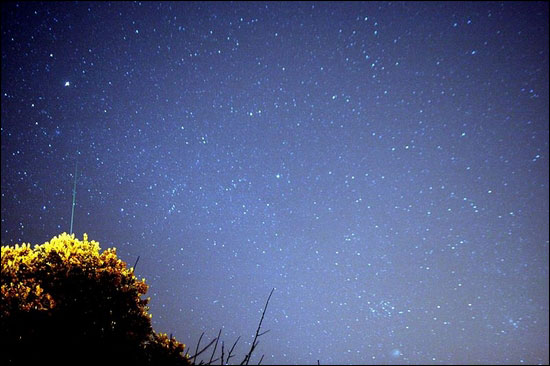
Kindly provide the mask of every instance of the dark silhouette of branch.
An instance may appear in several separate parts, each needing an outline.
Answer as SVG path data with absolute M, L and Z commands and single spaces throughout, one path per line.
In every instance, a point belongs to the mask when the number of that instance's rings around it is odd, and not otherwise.
M 194 356 L 189 360 L 196 358 L 201 340 L 204 335 L 204 331 L 199 338 L 198 342 L 197 343 L 195 354 L 195 356 Z
M 135 273 L 135 269 L 139 261 L 140 257 L 141 256 L 138 256 L 133 267 L 131 268 L 133 268 L 133 272 Z
M 216 339 L 215 345 L 212 353 L 210 358 L 209 365 L 212 364 L 213 361 L 212 361 L 215 354 L 220 337 L 221 333 L 221 327 L 218 334 L 218 337 Z
M 235 341 L 226 356 L 225 353 L 225 345 L 223 340 L 221 346 L 221 356 L 217 358 L 214 358 L 221 335 L 221 329 L 220 329 L 217 337 L 215 338 L 199 351 L 200 344 L 203 336 L 204 336 L 204 331 L 200 336 L 196 346 L 195 355 L 192 356 L 188 355 L 189 362 L 193 365 L 211 365 L 220 360 L 220 365 L 228 365 L 232 357 L 234 357 L 233 352 L 237 344 L 241 337 L 239 336 Z M 269 332 L 271 330 L 268 330 L 261 332 L 261 328 L 268 305 L 275 288 L 273 288 L 268 297 L 265 305 L 252 343 L 249 351 L 245 356 L 240 365 L 248 365 L 252 355 L 259 343 L 258 338 L 263 335 Z M 197 361 L 197 357 L 210 348 L 214 343 L 214 348 L 208 362 L 202 361 Z M 261 364 L 265 355 L 262 355 L 258 364 Z
M 239 336 L 234 343 L 229 352 L 226 360 L 226 364 L 228 364 L 231 357 L 232 357 L 232 353 L 236 345 L 240 338 L 240 336 Z
M 266 330 L 268 331 L 265 331 L 258 335 L 258 337 L 268 333 L 269 331 L 270 333 L 270 330 Z
M 208 349 L 213 343 L 217 341 L 217 338 L 214 338 L 211 342 L 200 351 L 196 351 L 195 355 L 190 358 L 190 362 L 194 362 L 198 356 Z M 203 333 L 199 339 L 199 341 L 196 348 L 198 350 L 200 342 L 201 339 L 204 334 L 204 331 Z M 200 364 L 204 363 L 201 360 Z
M 248 365 L 252 354 L 258 344 L 257 340 L 260 335 L 260 331 L 263 320 L 271 297 L 275 289 L 274 287 L 271 291 L 264 308 L 262 314 L 255 336 L 250 349 L 248 353 L 245 357 L 241 364 Z M 267 332 L 265 332 L 261 334 L 265 334 Z

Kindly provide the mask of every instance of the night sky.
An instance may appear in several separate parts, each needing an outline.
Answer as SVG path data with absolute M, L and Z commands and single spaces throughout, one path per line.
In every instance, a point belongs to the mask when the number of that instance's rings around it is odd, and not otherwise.
M 528 364 L 549 363 L 549 3 L 537 2 L 473 3 L 183 3 L 2 3 L 1 140 L 1 245 L 25 242 L 40 244 L 69 229 L 75 166 L 78 162 L 74 232 L 80 239 L 85 232 L 105 248 L 114 246 L 130 266 L 140 256 L 137 273 L 147 279 L 154 328 L 194 347 L 202 331 L 211 340 L 221 327 L 226 346 L 242 335 L 236 350 L 239 363 L 254 335 L 268 293 L 275 288 L 262 328 L 266 330 L 252 363 L 265 353 L 264 363 L 427 364 L 463 363 Z

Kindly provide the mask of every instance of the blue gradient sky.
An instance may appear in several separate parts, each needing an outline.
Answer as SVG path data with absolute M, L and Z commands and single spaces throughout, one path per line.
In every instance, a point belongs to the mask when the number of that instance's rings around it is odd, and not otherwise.
M 257 358 L 265 352 L 264 363 L 441 364 L 451 363 L 548 364 L 549 302 L 549 106 L 548 2 L 402 3 L 397 2 L 277 3 L 228 3 L 84 2 L 80 3 L 2 3 L 1 156 L 2 245 L 24 242 L 42 243 L 69 228 L 75 161 L 80 165 L 74 233 L 99 241 L 103 248 L 117 246 L 119 255 L 131 265 L 139 255 L 138 273 L 149 281 L 154 327 L 194 347 L 202 331 L 211 340 L 223 326 L 222 335 L 227 344 L 242 336 L 236 355 L 244 356 L 246 343 L 252 340 L 267 294 L 276 287 L 263 326 L 272 331 L 261 338 Z

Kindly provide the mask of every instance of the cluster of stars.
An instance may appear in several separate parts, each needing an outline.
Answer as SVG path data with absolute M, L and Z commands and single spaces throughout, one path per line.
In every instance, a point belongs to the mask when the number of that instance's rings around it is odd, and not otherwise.
M 423 3 L 261 3 L 251 4 L 138 2 L 134 3 L 2 4 L 2 244 L 41 243 L 69 228 L 74 164 L 79 166 L 75 230 L 78 237 L 85 232 L 104 247 L 116 246 L 127 263 L 140 256 L 139 273 L 149 281 L 154 327 L 193 346 L 203 331 L 213 338 L 221 326 L 226 343 L 255 331 L 266 294 L 276 288 L 263 324 L 272 331 L 261 338 L 265 364 L 452 363 L 548 363 L 548 206 L 548 72 L 548 3 Z

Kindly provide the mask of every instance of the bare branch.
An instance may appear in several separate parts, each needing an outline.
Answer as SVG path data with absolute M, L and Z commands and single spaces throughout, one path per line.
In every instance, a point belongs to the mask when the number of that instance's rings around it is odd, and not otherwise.
M 221 327 L 218 334 L 218 337 L 216 339 L 215 345 L 208 364 L 210 365 L 211 364 L 217 348 L 218 343 L 220 338 L 221 332 Z
M 138 256 L 135 262 L 133 267 L 132 268 L 132 269 L 135 274 L 135 268 L 136 268 L 140 258 L 140 256 Z
M 202 337 L 204 336 L 204 332 L 202 332 L 201 336 L 200 336 L 198 341 L 197 344 L 195 354 L 195 356 L 194 356 L 189 360 L 194 359 L 195 359 L 198 354 L 198 351 Z
M 193 360 L 197 359 L 195 358 L 197 357 L 205 351 L 215 342 L 216 342 L 217 338 L 214 338 L 211 342 L 200 351 L 195 354 L 195 355 L 190 358 L 190 361 Z M 198 343 L 197 345 L 197 350 L 198 348 Z M 204 363 L 202 362 L 202 360 L 200 364 Z M 200 340 L 199 338 L 199 342 L 200 344 Z M 202 339 L 202 334 L 201 337 Z
M 266 330 L 268 331 L 265 331 L 259 334 L 258 337 L 259 337 L 269 332 L 270 332 L 270 330 Z
M 240 338 L 240 336 L 239 336 L 234 343 L 229 352 L 226 360 L 226 363 L 229 363 L 230 358 L 232 357 L 232 353 L 236 345 Z
M 232 357 L 234 357 L 233 352 L 237 344 L 241 337 L 239 336 L 235 341 L 226 356 L 225 351 L 225 344 L 222 340 L 221 349 L 221 356 L 214 359 L 218 344 L 221 338 L 221 333 L 222 329 L 220 329 L 216 338 L 215 338 L 199 351 L 200 344 L 204 335 L 204 331 L 200 336 L 196 346 L 195 354 L 191 356 L 187 354 L 188 359 L 191 364 L 197 365 L 211 365 L 220 360 L 220 365 L 228 365 Z M 273 288 L 270 293 L 265 304 L 253 341 L 248 352 L 240 364 L 243 365 L 248 365 L 251 359 L 252 354 L 256 349 L 259 343 L 258 338 L 263 335 L 264 335 L 271 330 L 267 330 L 261 333 L 261 328 L 267 309 L 269 303 L 275 288 Z M 197 357 L 211 347 L 215 343 L 212 353 L 208 362 L 206 364 L 204 360 L 198 361 Z M 262 355 L 258 364 L 260 365 L 266 355 Z
M 271 297 L 275 289 L 274 287 L 271 291 L 269 296 L 267 300 L 259 323 L 256 332 L 255 336 L 248 354 L 245 357 L 242 364 L 248 365 L 249 362 L 252 354 L 257 345 L 257 340 L 260 335 L 260 331 L 263 320 Z

